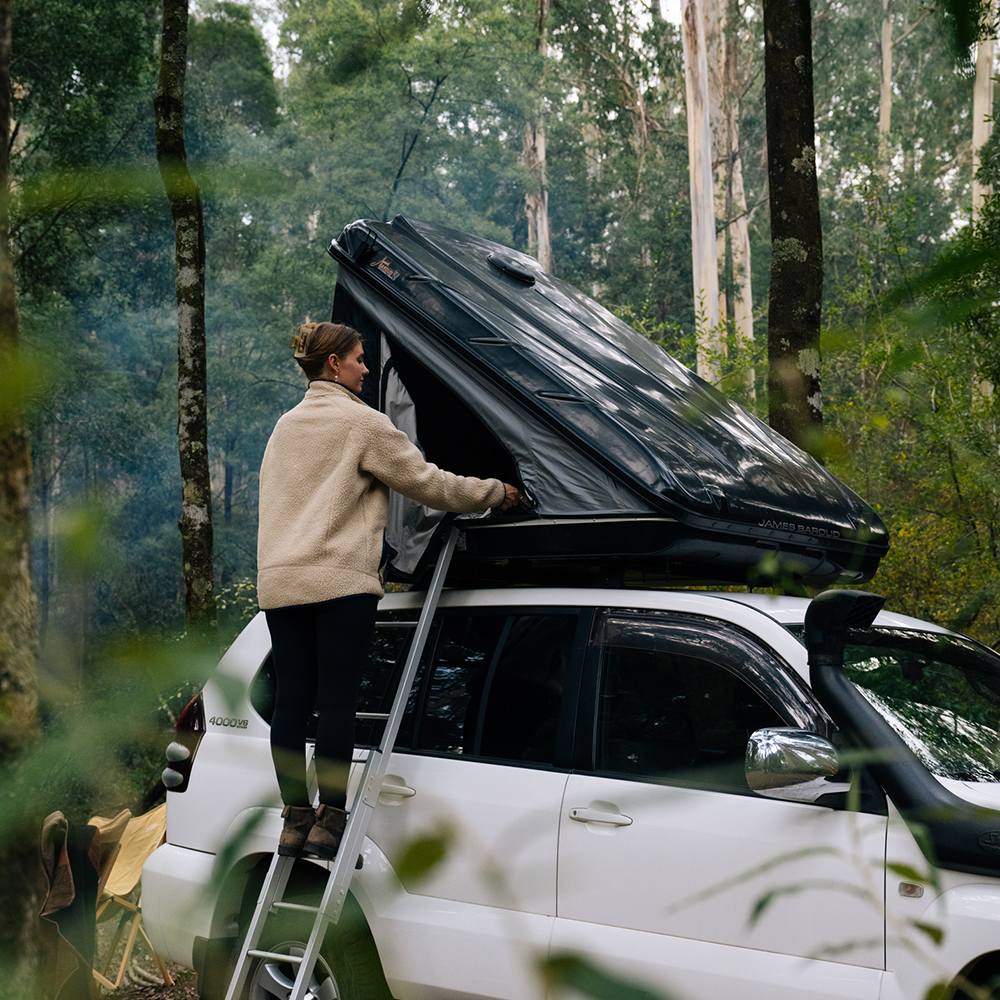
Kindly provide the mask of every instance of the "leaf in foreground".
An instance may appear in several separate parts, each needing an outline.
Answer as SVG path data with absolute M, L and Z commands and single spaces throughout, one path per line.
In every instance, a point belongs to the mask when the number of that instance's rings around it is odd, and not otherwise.
M 598 1000 L 678 1000 L 674 995 L 651 990 L 599 967 L 584 957 L 569 952 L 555 953 L 539 963 L 539 970 L 548 991 L 571 989 L 584 996 Z

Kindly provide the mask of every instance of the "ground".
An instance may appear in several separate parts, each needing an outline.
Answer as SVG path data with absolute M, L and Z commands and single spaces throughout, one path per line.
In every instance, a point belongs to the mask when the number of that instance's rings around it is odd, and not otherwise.
M 168 986 L 162 983 L 152 984 L 124 985 L 117 990 L 108 992 L 103 995 L 110 1000 L 197 1000 L 196 977 L 195 973 L 180 966 L 170 965 L 169 970 L 175 981 L 174 986 Z
M 119 989 L 103 991 L 102 997 L 112 1000 L 197 1000 L 197 977 L 193 971 L 177 964 L 167 963 L 168 972 L 174 980 L 174 985 L 170 986 L 163 984 L 156 962 L 141 935 L 136 940 L 123 984 Z M 108 951 L 112 942 L 116 921 L 111 920 L 97 925 L 97 953 L 102 963 L 108 963 L 107 975 L 114 981 L 124 952 L 123 943 L 117 946 L 112 960 L 108 962 Z

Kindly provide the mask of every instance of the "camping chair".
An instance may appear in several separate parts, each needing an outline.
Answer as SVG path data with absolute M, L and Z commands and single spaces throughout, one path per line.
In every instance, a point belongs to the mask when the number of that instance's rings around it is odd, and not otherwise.
M 97 907 L 97 921 L 104 921 L 118 914 L 119 922 L 102 967 L 99 958 L 95 960 L 94 978 L 106 989 L 116 989 L 121 986 L 131 958 L 137 936 L 142 935 L 166 985 L 173 985 L 173 980 L 162 958 L 155 952 L 142 924 L 141 899 L 135 904 L 127 898 L 140 881 L 143 864 L 149 856 L 165 840 L 166 808 L 165 802 L 142 816 L 130 818 L 127 810 L 112 820 L 95 817 L 88 822 L 102 829 L 102 865 L 99 877 L 99 893 Z M 126 821 L 114 848 L 109 848 L 110 862 L 105 872 L 103 863 L 105 827 L 119 824 L 124 815 Z M 114 982 L 106 976 L 122 937 L 127 929 L 128 933 L 122 959 Z
M 97 993 L 97 986 L 91 975 L 95 955 L 96 907 L 102 866 L 106 871 L 111 861 L 118 836 L 129 816 L 128 811 L 108 823 L 109 832 L 103 866 L 100 833 L 96 826 L 71 823 L 60 810 L 50 814 L 43 823 L 40 842 L 40 860 L 45 882 L 45 895 L 40 912 L 39 935 L 43 957 L 40 984 L 43 994 L 53 1000 L 93 1000 Z

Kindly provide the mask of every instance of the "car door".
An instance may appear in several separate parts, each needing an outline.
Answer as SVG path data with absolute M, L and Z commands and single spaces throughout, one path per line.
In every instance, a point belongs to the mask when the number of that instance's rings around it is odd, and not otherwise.
M 542 995 L 534 964 L 547 947 L 556 905 L 556 854 L 559 818 L 572 739 L 575 701 L 589 624 L 579 610 L 474 608 L 438 611 L 368 835 L 401 879 L 405 890 L 387 903 L 378 918 L 386 933 L 390 985 L 397 996 L 434 989 L 465 996 L 522 998 Z M 422 842 L 426 851 L 443 845 L 443 858 L 420 878 L 404 859 Z
M 762 798 L 749 791 L 742 773 L 746 742 L 753 730 L 775 725 L 814 728 L 821 723 L 808 695 L 785 664 L 747 632 L 706 617 L 675 614 L 607 612 L 595 633 L 581 697 L 578 769 L 567 782 L 559 833 L 558 910 L 552 950 L 582 951 L 594 961 L 689 1000 L 791 1000 L 795 998 L 877 998 L 884 964 L 883 883 L 885 817 L 824 806 Z

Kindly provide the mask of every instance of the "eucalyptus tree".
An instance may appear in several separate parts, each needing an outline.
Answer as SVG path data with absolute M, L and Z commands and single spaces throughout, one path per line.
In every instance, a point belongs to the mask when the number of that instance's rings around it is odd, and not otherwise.
M 34 459 L 35 568 L 43 625 L 47 619 L 58 563 L 54 513 L 100 492 L 115 492 L 118 447 L 98 454 L 111 428 L 122 429 L 119 417 L 142 392 L 90 406 L 87 394 L 96 356 L 126 350 L 119 328 L 106 340 L 109 325 L 125 310 L 141 311 L 158 302 L 164 289 L 157 276 L 167 233 L 150 219 L 157 196 L 150 173 L 153 127 L 150 97 L 155 76 L 153 41 L 157 23 L 155 3 L 115 0 L 92 7 L 65 0 L 19 0 L 13 23 L 13 130 L 11 148 L 11 245 L 18 286 L 25 350 L 39 376 L 27 415 Z M 139 419 L 122 435 L 140 443 L 145 421 Z M 78 617 L 69 631 L 85 640 L 90 624 Z M 63 612 L 73 603 L 65 590 L 56 602 Z M 46 671 L 59 673 L 52 655 L 45 657 Z
M 310 215 L 325 234 L 335 234 L 346 221 L 361 216 L 385 220 L 403 212 L 509 239 L 512 223 L 522 211 L 526 184 L 519 165 L 524 127 L 536 98 L 542 58 L 536 47 L 534 9 L 523 17 L 495 0 L 473 0 L 430 5 L 410 0 L 400 5 L 380 0 L 363 6 L 343 0 L 320 3 L 298 0 L 284 4 L 282 39 L 291 56 L 288 93 L 289 114 L 302 131 L 311 149 L 314 202 Z
M 823 288 L 823 256 L 815 146 L 811 10 L 809 0 L 764 0 L 763 23 L 765 42 L 765 95 L 767 115 L 768 166 L 772 251 L 768 320 L 768 384 L 770 425 L 799 446 L 815 454 L 821 454 L 822 400 L 820 385 L 820 322 Z
M 530 176 L 530 185 L 525 197 L 525 211 L 528 233 L 528 253 L 536 257 L 544 270 L 552 271 L 552 252 L 548 205 L 549 196 L 546 171 L 546 141 L 545 120 L 547 116 L 546 103 L 543 96 L 536 104 L 534 112 L 525 125 L 522 161 Z M 543 60 L 548 56 L 548 23 L 551 0 L 536 0 L 535 35 L 535 48 Z
M 752 117 L 747 113 L 753 102 L 749 94 L 754 85 L 759 60 L 758 20 L 753 7 L 747 8 L 738 0 L 715 0 L 708 7 L 707 30 L 715 177 L 716 256 L 719 268 L 719 316 L 734 330 L 736 347 L 748 358 L 742 377 L 750 402 L 756 399 L 755 373 L 752 361 L 754 340 L 754 312 L 750 223 L 755 210 L 748 200 L 745 162 L 752 154 L 753 128 Z
M 974 217 L 980 215 L 986 199 L 993 192 L 990 183 L 983 183 L 979 176 L 981 164 L 981 152 L 992 132 L 993 120 L 996 17 L 996 0 L 988 0 L 981 18 L 981 27 L 976 47 L 975 76 L 973 95 L 972 128 L 972 209 Z
M 700 306 L 697 318 L 697 373 L 712 383 L 719 381 L 721 356 L 725 351 L 725 341 L 720 342 L 718 264 L 716 249 L 716 224 L 712 175 L 712 133 L 710 121 L 710 95 L 705 6 L 702 0 L 685 0 L 682 9 L 686 94 L 694 295 Z
M 942 32 L 941 17 L 916 0 L 894 0 L 885 10 L 880 0 L 848 4 L 829 0 L 816 5 L 814 20 L 815 93 L 817 148 L 827 266 L 827 295 L 845 299 L 836 289 L 853 292 L 866 281 L 877 295 L 892 286 L 912 266 L 929 264 L 942 249 L 970 204 L 972 73 L 967 57 L 956 62 Z M 889 88 L 884 79 L 890 56 L 883 29 L 887 22 L 892 30 Z
M 550 39 L 559 54 L 559 71 L 569 95 L 549 127 L 550 201 L 556 271 L 608 304 L 623 308 L 631 321 L 660 338 L 667 337 L 673 350 L 693 363 L 694 353 L 676 341 L 682 327 L 692 331 L 695 319 L 692 272 L 682 44 L 676 27 L 660 17 L 655 4 L 647 21 L 640 20 L 635 5 L 616 0 L 554 0 Z
M 4 400 L 0 407 L 0 692 L 0 777 L 10 790 L 9 772 L 37 738 L 39 727 L 37 700 L 38 646 L 31 569 L 30 485 L 31 463 L 24 416 L 24 380 L 27 373 L 22 364 L 13 269 L 9 241 L 9 157 L 11 73 L 11 1 L 0 0 L 0 271 L 0 367 Z M 28 992 L 38 953 L 37 935 L 33 932 L 39 899 L 32 846 L 38 816 L 6 800 L 3 810 L 5 828 L 0 831 L 0 856 L 6 876 L 0 883 L 0 899 L 5 917 L 0 935 L 0 973 L 8 985 Z
M 200 190 L 189 171 L 184 138 L 184 87 L 187 68 L 187 36 L 189 15 L 187 0 L 164 0 L 159 79 L 155 95 L 157 163 L 170 205 L 175 229 L 175 277 L 178 335 L 178 443 L 181 470 L 182 514 L 179 526 L 182 541 L 186 624 L 190 634 L 211 637 L 217 628 L 213 573 L 212 499 L 207 442 L 207 393 L 205 308 L 205 234 Z

